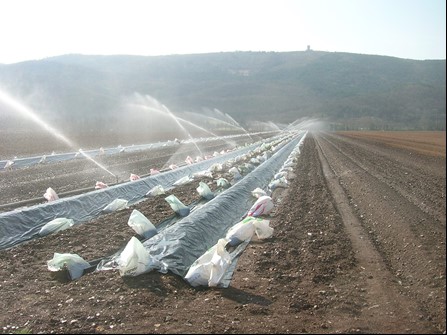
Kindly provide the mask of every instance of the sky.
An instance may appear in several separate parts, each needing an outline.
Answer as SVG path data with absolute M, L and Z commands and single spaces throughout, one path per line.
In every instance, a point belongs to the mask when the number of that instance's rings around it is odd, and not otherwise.
M 389 56 L 416 60 L 433 59 L 446 59 L 446 0 L 441 0 L 0 0 L 0 64 L 8 64 L 68 54 L 103 55 L 140 55 L 145 56 L 244 51 L 270 51 L 281 52 L 306 50 L 309 45 L 312 50 Z

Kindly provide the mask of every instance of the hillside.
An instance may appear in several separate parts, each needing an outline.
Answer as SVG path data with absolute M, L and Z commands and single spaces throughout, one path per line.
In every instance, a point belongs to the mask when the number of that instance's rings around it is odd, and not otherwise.
M 230 115 L 248 128 L 253 120 L 289 123 L 304 117 L 320 118 L 328 121 L 333 129 L 400 129 L 445 130 L 446 110 L 446 60 L 434 60 L 418 61 L 391 57 L 332 52 L 302 51 L 298 52 L 236 52 L 148 57 L 119 55 L 113 56 L 99 56 L 67 55 L 7 65 L 0 65 L 0 88 L 30 106 L 47 120 L 59 126 L 94 131 L 99 127 L 112 131 L 127 129 L 133 131 L 150 128 L 151 118 L 143 120 L 141 111 L 129 110 L 128 105 L 149 97 L 179 116 L 184 112 L 202 113 L 207 109 L 216 109 Z M 14 117 L 9 107 L 0 102 L 1 122 L 6 125 L 14 125 Z

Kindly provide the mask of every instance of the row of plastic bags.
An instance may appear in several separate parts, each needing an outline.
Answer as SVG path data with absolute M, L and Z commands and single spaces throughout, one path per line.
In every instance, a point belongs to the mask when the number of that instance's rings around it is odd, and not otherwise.
M 244 242 L 249 242 L 256 233 L 258 239 L 265 239 L 271 237 L 274 229 L 269 226 L 269 221 L 258 217 L 269 214 L 274 207 L 273 199 L 261 188 L 257 188 L 252 191 L 252 195 L 257 199 L 248 212 L 247 217 L 230 228 L 224 238 L 219 239 L 217 243 L 208 250 L 192 264 L 184 278 L 193 286 L 204 286 L 213 287 L 219 285 L 231 264 L 232 258 L 229 251 Z M 286 177 L 288 172 L 293 170 L 293 168 L 296 164 L 296 156 L 300 154 L 299 148 L 304 142 L 305 134 L 296 147 L 291 153 L 279 172 L 274 177 L 268 188 L 271 191 L 278 187 L 287 187 L 287 182 Z
M 208 250 L 191 265 L 185 279 L 193 286 L 217 286 L 230 265 L 232 257 L 230 251 L 242 243 L 250 241 L 254 234 L 260 239 L 268 238 L 272 236 L 274 230 L 269 225 L 269 221 L 258 217 L 263 215 L 267 215 L 274 207 L 273 201 L 265 192 L 258 188 L 253 191 L 253 195 L 258 198 L 247 213 L 246 218 L 229 229 L 225 237 L 218 240 L 218 242 Z M 121 276 L 136 276 L 149 271 L 153 269 L 160 268 L 159 260 L 155 257 L 151 256 L 148 251 L 139 240 L 135 238 L 131 238 L 122 253 L 114 260 Z M 220 186 L 225 186 L 229 184 L 224 178 L 220 178 L 215 182 Z M 221 166 L 215 166 L 211 169 L 215 171 L 221 171 Z M 238 161 L 245 160 L 247 156 L 235 159 Z
M 256 218 L 262 215 L 268 214 L 273 207 L 273 200 L 260 189 L 255 189 L 252 194 L 259 198 L 248 212 L 246 218 L 231 228 L 224 239 L 220 239 L 216 245 L 209 250 L 191 266 L 188 278 L 202 278 L 209 276 L 202 274 L 198 275 L 192 272 L 196 271 L 201 272 L 210 270 L 208 286 L 217 285 L 229 263 L 228 253 L 228 247 L 234 247 L 245 241 L 249 241 L 255 233 L 261 239 L 270 237 L 274 231 L 269 226 L 269 221 Z M 121 276 L 134 276 L 145 272 L 157 266 L 156 261 L 151 258 L 148 252 L 136 237 L 132 237 L 118 259 L 118 268 Z M 67 269 L 72 280 L 81 276 L 84 270 L 91 265 L 78 255 L 54 253 L 53 259 L 47 262 L 49 271 L 59 271 L 63 269 Z M 157 234 L 157 229 L 140 211 L 134 210 L 129 217 L 128 224 L 139 235 L 147 239 Z M 42 235 L 68 228 L 73 225 L 73 220 L 63 218 L 54 220 L 42 228 Z M 173 195 L 164 198 L 176 213 L 182 216 L 189 215 L 189 208 Z M 123 199 L 116 199 L 103 209 L 104 213 L 127 208 L 128 202 Z M 200 182 L 197 191 L 202 197 L 208 200 L 212 199 L 214 195 L 206 183 Z M 225 178 L 220 178 L 216 180 L 217 186 L 225 188 L 231 186 Z M 159 185 L 148 192 L 152 195 L 164 194 L 163 188 Z M 193 284 L 195 280 L 191 280 L 191 285 L 203 285 L 203 279 L 198 279 L 201 284 Z M 262 144 L 263 149 L 270 148 L 274 151 L 271 145 Z M 212 170 L 219 171 L 220 166 L 214 166 Z M 220 273 L 214 268 L 220 263 Z M 206 265 L 211 253 L 210 264 Z M 222 245 L 225 241 L 224 250 L 223 252 Z
M 69 280 L 74 280 L 82 276 L 84 270 L 90 267 L 90 263 L 86 261 L 80 256 L 76 254 L 64 253 L 54 253 L 53 258 L 47 262 L 48 270 L 55 272 L 58 271 L 67 270 L 69 275 Z M 128 219 L 128 225 L 139 235 L 146 239 L 150 238 L 158 233 L 156 228 L 149 219 L 138 210 L 134 209 Z M 42 229 L 46 232 L 50 233 L 51 227 L 59 223 L 60 225 L 60 229 L 66 229 L 73 220 L 60 218 L 62 219 L 54 219 L 51 224 L 45 225 Z M 65 228 L 61 225 L 65 222 Z M 51 232 L 57 231 L 54 228 Z M 137 238 L 133 237 L 133 239 L 138 240 Z
M 67 270 L 70 278 L 69 279 L 74 280 L 82 276 L 83 270 L 91 266 L 90 264 L 77 254 L 63 253 L 54 253 L 53 259 L 49 260 L 47 263 L 49 271 L 56 271 Z M 125 249 L 122 253 L 120 257 L 121 262 L 119 268 L 121 275 L 132 275 L 132 273 L 139 273 L 140 270 L 134 266 L 133 262 L 141 257 L 135 257 L 135 252 L 143 252 L 141 249 L 142 245 L 137 238 L 132 237 Z M 149 239 L 158 233 L 157 229 L 150 220 L 139 211 L 134 209 L 131 214 L 127 223 L 136 233 L 145 239 Z M 41 237 L 71 227 L 74 223 L 72 219 L 62 218 L 58 218 L 51 221 L 42 227 L 39 233 Z M 165 199 L 174 211 L 181 216 L 186 216 L 190 213 L 190 208 L 182 203 L 178 198 L 173 195 L 169 195 Z M 127 208 L 128 202 L 123 199 L 116 199 L 102 210 L 105 212 L 111 212 Z M 214 195 L 206 183 L 199 182 L 198 192 L 202 197 L 207 198 Z
M 184 278 L 192 287 L 203 286 L 214 287 L 220 284 L 232 262 L 231 251 L 244 242 L 249 242 L 256 233 L 257 239 L 266 239 L 272 236 L 274 229 L 269 226 L 269 221 L 258 217 L 269 213 L 273 209 L 274 205 L 271 197 L 264 195 L 259 197 L 249 210 L 246 218 L 232 226 L 227 232 L 225 237 L 218 240 L 216 244 L 210 248 L 191 265 Z M 255 189 L 254 193 L 258 195 L 259 189 Z

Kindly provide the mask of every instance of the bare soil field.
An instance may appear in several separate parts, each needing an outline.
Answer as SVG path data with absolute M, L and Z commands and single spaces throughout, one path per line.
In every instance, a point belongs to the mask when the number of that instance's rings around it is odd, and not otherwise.
M 387 132 L 381 131 L 368 131 L 364 132 L 347 131 L 339 133 L 353 138 L 360 138 L 364 140 L 369 139 L 379 141 L 398 148 L 404 148 L 428 155 L 446 157 L 446 133 L 441 131 L 434 132 L 426 131 L 414 131 L 410 132 L 400 131 L 391 131 Z
M 446 181 L 445 142 L 440 154 L 427 154 L 420 151 L 417 142 L 409 141 L 410 147 L 388 145 L 388 140 L 366 134 L 316 133 L 307 136 L 288 188 L 275 190 L 272 197 L 276 206 L 267 218 L 274 229 L 273 238 L 262 240 L 253 239 L 240 257 L 229 288 L 194 288 L 177 275 L 152 272 L 135 277 L 120 277 L 116 271 L 89 272 L 74 281 L 65 281 L 52 275 L 45 264 L 57 252 L 76 253 L 87 260 L 109 255 L 125 245 L 134 233 L 126 223 L 132 209 L 137 208 L 156 225 L 172 213 L 163 196 L 154 197 L 121 211 L 104 215 L 90 222 L 0 251 L 0 332 L 5 333 L 29 332 L 34 333 L 446 333 L 446 245 L 446 214 L 445 201 Z M 186 205 L 199 198 L 196 189 L 198 180 L 171 190 Z M 402 133 L 403 137 L 412 137 L 413 133 Z M 213 187 L 212 179 L 202 179 Z M 49 186 L 45 179 L 41 189 Z

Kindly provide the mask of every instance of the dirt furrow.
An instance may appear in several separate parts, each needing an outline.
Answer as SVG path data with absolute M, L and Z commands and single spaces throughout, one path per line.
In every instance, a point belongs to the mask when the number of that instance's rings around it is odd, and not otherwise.
M 436 223 L 432 217 L 421 211 L 419 207 L 410 202 L 388 185 L 384 178 L 370 172 L 370 164 L 366 167 L 346 154 L 346 144 L 340 141 L 334 143 L 326 141 L 324 135 L 318 137 L 318 141 L 331 167 L 346 195 L 349 206 L 354 209 L 354 213 L 366 233 L 363 240 L 371 240 L 393 277 L 385 276 L 390 281 L 388 286 L 398 289 L 402 295 L 406 296 L 418 303 L 420 312 L 419 316 L 421 320 L 434 321 L 436 328 L 432 331 L 438 331 L 445 328 L 445 319 L 444 315 L 445 309 L 445 251 L 445 228 Z M 390 164 L 386 158 L 376 156 L 375 160 L 383 166 Z M 364 157 L 371 153 L 363 152 Z M 383 272 L 379 272 L 375 275 L 381 276 Z
M 360 221 L 351 209 L 349 200 L 331 168 L 323 151 L 319 143 L 317 146 L 322 167 L 330 190 L 342 218 L 347 231 L 352 241 L 359 269 L 364 280 L 367 301 L 369 307 L 363 310 L 362 317 L 367 324 L 371 323 L 372 329 L 382 329 L 392 333 L 397 333 L 402 331 L 400 322 L 410 324 L 415 322 L 413 316 L 420 313 L 418 307 L 409 299 L 399 294 L 394 275 L 388 271 L 386 264 L 364 230 Z M 419 323 L 417 332 L 425 332 L 429 325 Z M 377 320 L 380 320 L 380 324 L 376 324 Z M 395 322 L 399 319 L 399 323 Z
M 373 150 L 369 147 L 365 147 L 360 140 L 354 141 L 330 134 L 325 134 L 324 140 L 332 144 L 336 150 L 339 150 L 341 154 L 349 158 L 363 169 L 367 171 L 377 179 L 387 184 L 423 211 L 429 214 L 433 217 L 434 221 L 438 221 L 445 226 L 445 220 L 446 205 L 444 200 L 445 196 L 445 174 L 444 177 L 444 188 L 438 186 L 442 185 L 442 175 L 435 179 L 428 177 L 427 170 L 416 169 L 414 165 L 405 164 L 401 161 L 397 161 L 388 154 L 384 154 L 383 151 Z M 365 155 L 365 150 L 375 152 L 372 154 Z M 342 148 L 334 143 L 344 143 Z M 385 158 L 388 164 L 381 164 Z

